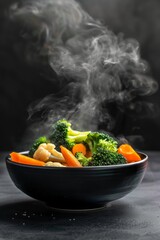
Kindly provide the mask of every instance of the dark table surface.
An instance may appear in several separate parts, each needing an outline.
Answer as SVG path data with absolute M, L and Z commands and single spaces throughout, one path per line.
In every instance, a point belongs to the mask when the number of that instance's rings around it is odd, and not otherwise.
M 148 169 L 142 182 L 135 190 L 123 198 L 107 205 L 106 208 L 97 211 L 78 213 L 62 212 L 58 212 L 53 209 L 48 207 L 42 203 L 27 196 L 15 187 L 10 178 L 7 171 L 4 160 L 7 153 L 1 153 L 0 156 L 0 240 L 5 239 L 9 240 L 34 239 L 53 239 L 55 240 L 66 239 L 70 240 L 75 239 L 79 240 L 82 239 L 93 240 L 104 239 L 123 240 L 127 239 L 132 240 L 160 240 L 160 152 L 146 152 L 149 157 Z

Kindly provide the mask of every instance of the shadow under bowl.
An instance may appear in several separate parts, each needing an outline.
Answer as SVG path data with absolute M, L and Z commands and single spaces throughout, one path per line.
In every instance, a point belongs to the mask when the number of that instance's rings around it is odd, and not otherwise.
M 138 162 L 127 164 L 103 166 L 78 168 L 70 167 L 63 168 L 59 167 L 40 167 L 21 164 L 11 161 L 8 155 L 6 159 L 6 165 L 10 176 L 16 187 L 29 196 L 33 198 L 44 202 L 48 205 L 57 209 L 77 209 L 81 210 L 86 209 L 92 209 L 104 207 L 107 203 L 123 197 L 130 192 L 135 189 L 142 180 L 144 176 L 148 160 L 148 155 L 139 152 L 142 160 Z M 21 154 L 27 154 L 27 152 L 21 152 Z

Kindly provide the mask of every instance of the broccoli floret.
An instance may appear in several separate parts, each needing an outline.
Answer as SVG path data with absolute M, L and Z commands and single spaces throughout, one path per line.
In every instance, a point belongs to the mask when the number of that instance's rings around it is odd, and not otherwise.
M 82 142 L 86 140 L 87 136 L 90 132 L 91 131 L 84 132 L 73 130 L 71 127 L 71 123 L 64 119 L 58 121 L 54 124 L 53 124 L 50 137 L 49 138 L 51 142 L 55 144 L 56 148 L 59 150 L 60 145 L 62 145 L 71 150 L 73 146 L 77 143 L 78 143 Z
M 99 146 L 94 154 L 93 153 L 92 159 L 89 163 L 90 166 L 100 166 L 109 165 L 124 164 L 126 163 L 126 159 L 120 154 L 116 152 L 112 152 L 100 147 Z
M 29 151 L 29 156 L 32 157 L 33 157 L 35 151 L 36 151 L 40 144 L 44 143 L 48 143 L 50 141 L 46 138 L 48 137 L 43 136 L 41 137 L 40 137 L 34 141 L 34 142 Z
M 100 147 L 108 151 L 115 152 L 117 151 L 117 142 L 116 141 L 112 141 L 108 140 L 109 141 L 105 140 L 99 140 L 98 145 L 97 143 L 97 147 Z
M 92 157 L 90 157 L 88 158 L 83 155 L 83 153 L 79 152 L 77 152 L 75 156 L 81 164 L 83 166 L 88 166 L 89 164 L 92 159 Z
M 85 142 L 88 146 L 91 152 L 93 153 L 97 151 L 97 147 L 99 147 L 104 148 L 104 149 L 109 151 L 116 152 L 117 150 L 118 142 L 113 138 L 107 134 L 105 133 L 96 132 L 92 132 L 90 133 L 89 133 Z

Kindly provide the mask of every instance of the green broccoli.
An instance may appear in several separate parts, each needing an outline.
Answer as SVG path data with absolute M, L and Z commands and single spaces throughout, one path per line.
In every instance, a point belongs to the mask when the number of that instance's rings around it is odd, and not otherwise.
M 84 132 L 73 130 L 71 127 L 71 123 L 64 119 L 62 119 L 53 124 L 51 131 L 51 134 L 49 138 L 51 142 L 55 144 L 56 148 L 59 150 L 60 145 L 62 145 L 68 149 L 71 150 L 73 146 L 77 143 L 78 143 L 82 142 L 86 140 L 87 136 L 90 132 L 91 131 Z
M 48 137 L 43 136 L 41 137 L 40 137 L 34 141 L 34 142 L 29 151 L 29 156 L 32 157 L 33 157 L 35 151 L 36 151 L 40 144 L 44 143 L 48 143 L 50 141 L 46 138 Z
M 79 152 L 77 152 L 75 156 L 81 164 L 83 166 L 88 166 L 89 164 L 92 159 L 92 157 L 90 157 L 88 158 L 83 155 L 83 153 Z
M 107 134 L 106 133 L 94 132 L 90 132 L 87 137 L 86 141 L 85 142 L 88 146 L 89 150 L 93 153 L 96 152 L 98 147 L 104 148 L 104 150 L 107 150 L 112 152 L 116 152 L 117 150 L 118 142 L 113 138 Z
M 90 166 L 102 166 L 109 165 L 124 164 L 126 163 L 126 159 L 120 154 L 116 152 L 112 152 L 100 147 L 97 148 L 95 153 L 93 153 L 92 159 L 89 163 Z
M 117 152 L 117 147 L 118 143 L 116 141 L 104 140 L 100 139 L 97 145 L 97 147 L 100 147 L 108 151 L 115 152 Z

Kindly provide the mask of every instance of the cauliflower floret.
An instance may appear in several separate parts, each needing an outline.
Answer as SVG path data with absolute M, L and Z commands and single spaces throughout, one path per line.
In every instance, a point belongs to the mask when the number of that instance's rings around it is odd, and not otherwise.
M 47 149 L 52 155 L 61 159 L 64 159 L 63 155 L 61 155 L 63 154 L 59 152 L 55 149 L 55 145 L 51 143 L 46 144 L 47 146 L 46 147 Z
M 51 161 L 56 162 L 60 162 L 65 163 L 65 160 L 62 154 L 55 149 L 55 145 L 51 143 L 44 143 L 40 144 L 38 148 L 35 152 L 33 156 L 34 159 L 40 160 L 46 162 L 50 160 Z
M 45 165 L 45 166 L 56 167 L 65 167 L 65 166 L 58 162 L 54 162 L 48 161 L 50 162 L 46 162 Z
M 35 152 L 33 156 L 34 159 L 40 160 L 46 162 L 49 158 L 51 154 L 51 153 L 42 146 L 40 145 L 36 151 Z

